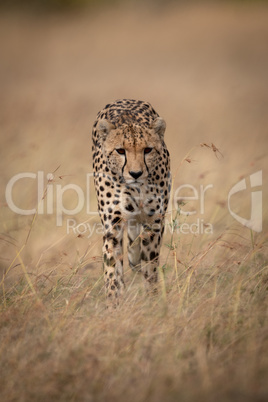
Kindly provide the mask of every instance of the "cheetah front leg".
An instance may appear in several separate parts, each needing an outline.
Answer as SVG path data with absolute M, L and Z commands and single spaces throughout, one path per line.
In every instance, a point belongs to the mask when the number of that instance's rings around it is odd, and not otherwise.
M 141 256 L 140 235 L 140 225 L 137 220 L 133 218 L 128 221 L 128 256 L 129 264 L 130 268 L 134 271 L 140 271 L 141 267 Z
M 158 271 L 159 262 L 159 258 L 161 243 L 164 227 L 163 221 L 156 227 L 151 228 L 147 225 L 144 225 L 144 229 L 142 233 L 141 249 L 142 271 L 143 275 L 145 279 L 146 288 L 149 293 L 157 293 Z
M 106 231 L 103 238 L 103 246 L 104 268 L 104 275 L 106 295 L 109 300 L 114 304 L 118 304 L 118 299 L 120 295 L 122 295 L 125 286 L 123 276 L 123 229 L 119 223 L 115 228 L 113 227 Z

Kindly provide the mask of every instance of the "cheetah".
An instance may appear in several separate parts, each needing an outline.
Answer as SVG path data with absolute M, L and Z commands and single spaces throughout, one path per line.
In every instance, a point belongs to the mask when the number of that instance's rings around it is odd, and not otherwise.
M 141 271 L 145 279 L 145 285 L 148 291 L 157 291 L 158 269 L 161 242 L 164 230 L 164 220 L 169 200 L 171 181 L 169 153 L 164 141 L 164 134 L 166 127 L 165 121 L 161 118 L 149 103 L 143 101 L 127 99 L 123 99 L 107 105 L 98 113 L 92 129 L 93 148 L 93 170 L 95 188 L 98 202 L 98 209 L 103 227 L 103 247 L 104 275 L 106 294 L 107 298 L 117 303 L 125 288 L 123 273 L 123 237 L 124 229 L 127 225 L 128 246 L 127 244 L 129 266 L 134 270 Z

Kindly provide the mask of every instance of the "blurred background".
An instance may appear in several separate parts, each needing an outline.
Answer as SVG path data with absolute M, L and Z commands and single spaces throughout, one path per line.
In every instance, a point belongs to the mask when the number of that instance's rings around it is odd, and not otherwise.
M 181 242 L 192 242 L 198 248 L 230 229 L 239 236 L 245 229 L 229 214 L 227 206 L 228 193 L 234 184 L 245 177 L 249 188 L 249 175 L 262 169 L 263 174 L 263 230 L 259 237 L 267 234 L 267 199 L 268 91 L 268 9 L 266 1 L 160 1 L 35 0 L 23 1 L 7 0 L 1 2 L 0 15 L 0 154 L 0 227 L 0 265 L 3 271 L 10 266 L 19 248 L 28 241 L 22 254 L 24 261 L 34 267 L 38 261 L 70 268 L 77 255 L 83 255 L 89 244 L 94 245 L 93 256 L 101 257 L 101 235 L 88 237 L 66 232 L 66 216 L 61 227 L 57 227 L 55 213 L 38 215 L 33 223 L 33 216 L 21 216 L 11 211 L 6 202 L 5 193 L 7 183 L 15 174 L 42 171 L 46 175 L 55 171 L 52 186 L 74 184 L 86 191 L 86 174 L 92 171 L 91 128 L 98 111 L 109 102 L 121 98 L 148 100 L 167 123 L 166 142 L 171 154 L 174 189 L 183 184 L 195 186 L 200 196 L 200 186 L 213 185 L 207 192 L 203 214 L 199 200 L 188 201 L 185 209 L 198 212 L 189 219 L 195 222 L 198 217 L 206 223 L 213 223 L 213 235 L 182 236 Z M 19 208 L 35 208 L 37 201 L 37 185 L 36 180 L 28 179 L 15 183 L 13 195 Z M 234 196 L 232 209 L 248 220 L 250 215 L 250 189 Z M 85 208 L 75 216 L 77 224 L 87 221 L 99 222 L 97 216 L 88 216 Z M 66 208 L 74 208 L 77 202 L 75 192 L 66 192 L 64 201 Z M 220 153 L 205 146 L 199 147 L 202 143 L 216 145 Z M 90 196 L 94 206 L 95 196 L 93 190 Z M 247 228 L 245 236 L 249 238 L 250 234 Z M 186 191 L 182 195 L 194 195 Z

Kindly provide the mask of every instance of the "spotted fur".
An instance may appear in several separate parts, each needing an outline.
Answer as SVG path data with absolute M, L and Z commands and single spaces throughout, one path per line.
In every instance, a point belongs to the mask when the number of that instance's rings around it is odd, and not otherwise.
M 130 267 L 143 273 L 148 288 L 152 290 L 156 289 L 160 248 L 164 227 L 164 219 L 169 199 L 170 185 L 170 165 L 169 154 L 164 141 L 165 123 L 148 102 L 123 99 L 107 105 L 98 114 L 92 130 L 93 144 L 93 160 L 94 180 L 98 203 L 98 208 L 104 231 L 103 242 L 104 273 L 106 292 L 107 296 L 115 300 L 124 290 L 123 265 L 123 229 L 127 224 L 128 236 L 128 258 Z

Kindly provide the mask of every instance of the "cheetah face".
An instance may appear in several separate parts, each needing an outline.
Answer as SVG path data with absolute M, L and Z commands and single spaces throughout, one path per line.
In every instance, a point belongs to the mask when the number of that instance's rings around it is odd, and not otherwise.
M 165 121 L 161 118 L 157 118 L 154 122 L 151 128 L 145 128 L 134 124 L 132 125 L 123 124 L 117 129 L 105 119 L 100 120 L 97 129 L 102 139 L 102 151 L 109 168 L 113 174 L 117 176 L 121 182 L 129 183 L 139 183 L 143 182 L 151 175 L 155 168 L 159 163 L 161 156 L 163 145 L 163 139 L 165 128 Z

